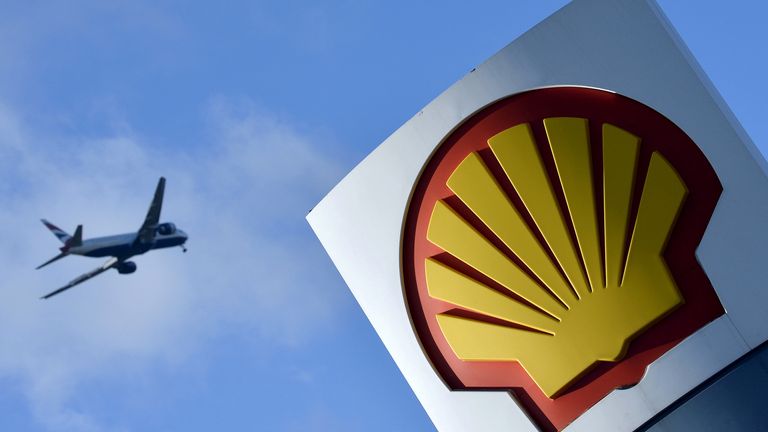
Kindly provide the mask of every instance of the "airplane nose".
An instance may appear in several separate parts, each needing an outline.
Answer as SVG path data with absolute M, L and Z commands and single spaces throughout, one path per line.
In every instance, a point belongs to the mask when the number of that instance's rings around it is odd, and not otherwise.
M 177 232 L 184 240 L 185 242 L 188 238 L 188 236 L 185 231 L 180 230 L 177 230 Z

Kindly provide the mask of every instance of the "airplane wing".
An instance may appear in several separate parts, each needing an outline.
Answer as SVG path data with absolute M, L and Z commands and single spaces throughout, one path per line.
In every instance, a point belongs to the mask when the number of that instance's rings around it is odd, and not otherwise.
M 44 263 L 35 268 L 39 269 L 51 263 L 69 255 L 69 252 L 62 252 Z
M 89 272 L 79 276 L 71 281 L 66 285 L 40 298 L 43 299 L 47 299 L 62 292 L 71 288 L 91 278 L 92 278 L 113 267 L 118 263 L 118 258 L 113 257 L 108 260 L 101 266 Z
M 144 243 L 149 243 L 154 239 L 155 233 L 155 229 L 159 222 L 165 186 L 165 177 L 160 177 L 154 196 L 144 221 L 138 232 L 137 241 Z

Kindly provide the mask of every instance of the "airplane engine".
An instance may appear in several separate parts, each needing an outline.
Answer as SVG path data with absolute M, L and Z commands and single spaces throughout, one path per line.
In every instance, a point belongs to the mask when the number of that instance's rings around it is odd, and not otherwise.
M 170 235 L 174 233 L 175 233 L 176 229 L 175 225 L 173 223 L 167 222 L 168 223 L 163 223 L 157 226 L 157 233 L 161 235 Z
M 125 261 L 118 265 L 117 269 L 120 274 L 129 274 L 135 272 L 137 268 L 137 266 L 134 262 L 130 261 Z

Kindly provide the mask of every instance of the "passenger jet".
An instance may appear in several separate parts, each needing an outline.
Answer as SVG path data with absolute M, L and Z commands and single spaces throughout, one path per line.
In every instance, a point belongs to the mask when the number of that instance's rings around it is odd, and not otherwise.
M 72 254 L 93 257 L 110 257 L 103 265 L 74 279 L 64 286 L 40 298 L 47 299 L 73 287 L 114 267 L 121 274 L 133 273 L 137 268 L 136 263 L 127 260 L 134 256 L 143 254 L 149 250 L 179 246 L 186 252 L 184 244 L 188 237 L 186 233 L 179 229 L 171 222 L 159 223 L 165 185 L 165 178 L 161 177 L 156 188 L 154 196 L 144 221 L 137 232 L 82 240 L 82 225 L 78 225 L 73 236 L 71 236 L 59 228 L 44 219 L 43 223 L 63 244 L 58 255 L 37 267 L 39 269 L 57 260 Z

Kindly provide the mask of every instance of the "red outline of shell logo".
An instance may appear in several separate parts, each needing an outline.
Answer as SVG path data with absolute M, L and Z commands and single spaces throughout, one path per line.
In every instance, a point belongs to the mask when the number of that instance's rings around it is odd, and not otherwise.
M 725 311 L 694 254 L 722 190 L 715 172 L 694 142 L 668 118 L 641 103 L 609 91 L 577 87 L 558 87 L 527 91 L 498 101 L 475 114 L 453 131 L 432 155 L 416 185 L 406 218 L 403 242 L 403 269 L 406 299 L 414 326 L 426 353 L 445 383 L 453 390 L 510 391 L 543 430 L 560 430 L 612 391 L 638 384 L 649 364 Z

